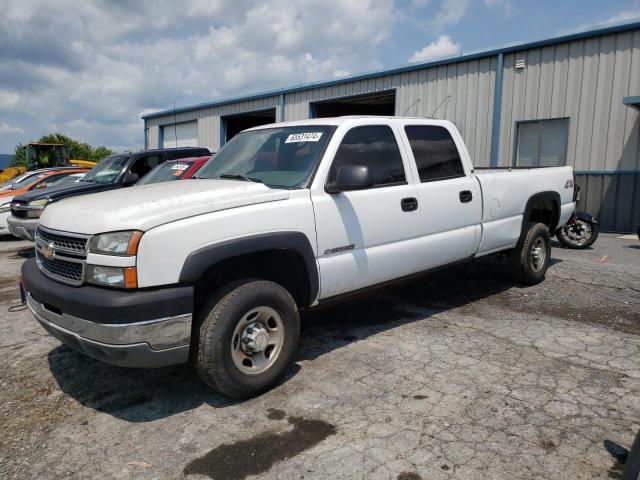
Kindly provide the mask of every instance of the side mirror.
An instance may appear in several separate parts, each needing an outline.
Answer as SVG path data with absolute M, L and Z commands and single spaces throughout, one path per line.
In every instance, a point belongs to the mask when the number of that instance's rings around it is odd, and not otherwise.
M 348 165 L 339 168 L 337 172 L 336 178 L 334 181 L 327 183 L 325 190 L 332 195 L 346 191 L 367 189 L 373 186 L 374 184 L 372 175 L 368 167 L 363 165 Z
M 126 187 L 134 184 L 139 180 L 139 176 L 137 174 L 133 173 L 126 173 L 123 178 L 122 184 Z

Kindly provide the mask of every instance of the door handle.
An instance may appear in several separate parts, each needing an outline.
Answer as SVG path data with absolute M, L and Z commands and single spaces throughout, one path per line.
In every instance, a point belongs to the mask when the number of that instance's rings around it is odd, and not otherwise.
M 467 203 L 472 201 L 473 197 L 472 192 L 467 190 L 459 192 L 459 198 L 461 203 Z
M 414 211 L 418 209 L 418 200 L 413 197 L 409 197 L 407 198 L 402 199 L 401 204 L 402 210 L 407 212 Z

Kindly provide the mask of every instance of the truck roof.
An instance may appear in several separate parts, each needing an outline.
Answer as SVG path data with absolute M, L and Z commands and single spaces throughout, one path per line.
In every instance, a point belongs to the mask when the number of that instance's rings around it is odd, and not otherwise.
M 248 129 L 247 131 L 278 127 L 301 126 L 324 125 L 333 125 L 338 126 L 344 123 L 361 119 L 380 119 L 386 121 L 395 121 L 416 120 L 427 121 L 437 123 L 451 123 L 446 120 L 424 117 L 392 116 L 368 115 L 350 115 L 346 116 L 320 118 L 274 123 L 262 125 Z

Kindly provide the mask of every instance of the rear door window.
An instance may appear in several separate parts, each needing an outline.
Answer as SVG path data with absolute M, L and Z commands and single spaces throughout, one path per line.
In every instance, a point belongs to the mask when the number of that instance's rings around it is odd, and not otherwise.
M 138 175 L 139 178 L 142 178 L 154 168 L 164 161 L 160 155 L 153 155 L 145 157 L 138 158 L 131 167 L 130 172 Z
M 421 125 L 407 125 L 405 129 L 416 163 L 421 182 L 438 181 L 465 176 L 460 156 L 454 141 L 447 129 L 439 126 Z

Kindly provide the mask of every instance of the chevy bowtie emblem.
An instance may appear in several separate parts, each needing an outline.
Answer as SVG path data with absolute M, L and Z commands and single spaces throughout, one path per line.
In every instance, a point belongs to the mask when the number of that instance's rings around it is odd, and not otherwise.
M 43 257 L 47 259 L 47 260 L 51 260 L 55 255 L 54 244 L 52 241 L 51 243 L 45 244 L 41 247 Z

